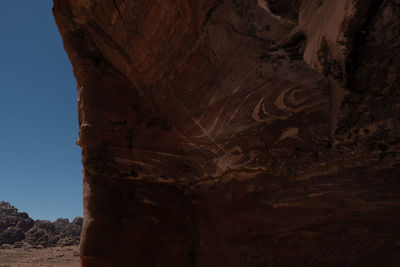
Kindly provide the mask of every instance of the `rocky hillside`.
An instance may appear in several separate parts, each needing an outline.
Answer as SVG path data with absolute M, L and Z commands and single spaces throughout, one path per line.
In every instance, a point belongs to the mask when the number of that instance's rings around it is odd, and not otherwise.
M 70 223 L 68 219 L 57 219 L 54 223 L 47 220 L 34 220 L 30 218 L 26 212 L 18 212 L 18 209 L 6 202 L 0 201 L 0 246 L 5 244 L 18 245 L 28 244 L 39 247 L 64 246 L 75 245 L 79 244 L 81 228 L 83 219 L 81 217 L 77 217 Z

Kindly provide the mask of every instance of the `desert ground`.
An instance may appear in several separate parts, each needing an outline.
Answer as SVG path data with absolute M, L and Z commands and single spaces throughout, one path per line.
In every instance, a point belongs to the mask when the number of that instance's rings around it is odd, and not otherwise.
M 69 246 L 65 247 L 60 247 L 42 248 L 38 249 L 34 248 L 4 248 L 0 249 L 0 267 L 45 267 L 50 266 L 75 267 L 79 267 L 79 254 L 77 246 Z

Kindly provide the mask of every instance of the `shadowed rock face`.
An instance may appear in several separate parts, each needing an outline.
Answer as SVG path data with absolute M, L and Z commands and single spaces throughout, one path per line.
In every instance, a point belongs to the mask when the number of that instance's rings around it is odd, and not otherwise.
M 400 264 L 400 120 L 399 48 L 400 44 L 400 2 L 396 0 L 369 1 L 359 0 L 239 1 L 235 0 L 141 1 L 116 0 L 94 1 L 55 0 L 53 11 L 78 82 L 80 134 L 78 142 L 82 149 L 84 172 L 84 199 L 85 215 L 80 249 L 83 266 L 394 266 Z

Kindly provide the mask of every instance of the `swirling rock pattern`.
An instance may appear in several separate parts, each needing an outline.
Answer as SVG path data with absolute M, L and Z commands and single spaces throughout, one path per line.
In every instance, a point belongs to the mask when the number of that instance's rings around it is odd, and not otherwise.
M 399 63 L 400 3 L 396 0 L 342 0 L 334 1 L 314 0 L 282 1 L 266 0 L 248 1 L 226 0 L 151 1 L 113 0 L 55 0 L 53 11 L 78 82 L 80 131 L 78 143 L 82 148 L 84 171 L 84 199 L 85 215 L 80 249 L 83 266 L 394 266 L 400 264 L 399 206 L 400 180 L 400 104 Z

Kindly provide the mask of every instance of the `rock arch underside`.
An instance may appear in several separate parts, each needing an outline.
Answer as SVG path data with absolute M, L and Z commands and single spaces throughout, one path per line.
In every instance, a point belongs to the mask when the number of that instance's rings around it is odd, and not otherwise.
M 83 188 L 85 214 L 80 246 L 82 266 L 400 266 L 400 0 L 158 0 L 54 0 L 53 12 L 78 83 L 79 137 L 84 167 Z

